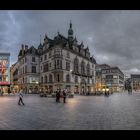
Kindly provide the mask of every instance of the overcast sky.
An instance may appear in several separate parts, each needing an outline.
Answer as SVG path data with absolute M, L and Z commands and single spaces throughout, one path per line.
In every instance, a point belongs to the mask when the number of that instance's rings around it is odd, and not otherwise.
M 11 64 L 17 61 L 18 53 L 21 47 L 22 43 L 30 46 L 33 45 L 36 47 L 40 44 L 40 35 L 42 35 L 42 41 L 43 41 L 45 33 L 51 38 L 54 38 L 58 31 L 62 34 L 67 37 L 67 33 L 69 26 L 70 19 L 72 21 L 74 33 L 74 37 L 76 35 L 78 43 L 84 42 L 86 48 L 87 44 L 88 45 L 91 53 L 99 64 L 104 63 L 108 64 L 112 66 L 118 66 L 123 72 L 127 74 L 134 73 L 140 73 L 140 11 L 121 11 L 111 10 L 107 11 L 101 10 L 96 11 L 94 10 L 82 11 L 78 10 L 74 11 L 62 10 L 57 11 L 57 10 L 24 11 L 20 11 L 16 10 L 17 11 L 0 11 L 0 52 L 11 52 Z

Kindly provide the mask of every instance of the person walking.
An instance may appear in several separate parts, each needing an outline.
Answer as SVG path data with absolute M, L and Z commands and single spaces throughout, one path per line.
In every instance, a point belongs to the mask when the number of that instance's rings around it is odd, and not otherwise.
M 63 92 L 63 102 L 66 103 L 66 97 L 67 95 L 65 89 Z
M 58 98 L 59 94 L 58 96 L 58 91 L 56 91 L 56 102 L 58 102 Z
M 59 90 L 58 93 L 58 102 L 60 102 L 61 92 L 61 90 Z
M 22 105 L 26 105 L 23 103 L 23 96 L 22 92 L 24 91 L 20 90 L 19 95 L 19 99 L 18 104 L 19 106 L 21 101 Z

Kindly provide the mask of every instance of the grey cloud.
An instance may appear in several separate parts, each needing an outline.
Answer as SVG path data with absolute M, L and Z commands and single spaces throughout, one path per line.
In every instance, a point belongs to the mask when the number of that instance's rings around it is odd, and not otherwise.
M 140 54 L 139 56 L 140 48 L 140 11 L 125 11 L 121 10 L 121 11 L 112 10 L 107 11 L 103 10 L 89 10 L 85 11 L 77 10 L 70 10 L 72 11 L 66 10 L 67 11 L 61 10 L 42 10 L 38 11 L 34 10 L 30 10 L 26 11 L 21 10 L 19 11 L 0 11 L 0 50 L 5 51 L 9 50 L 11 53 L 11 60 L 13 64 L 17 59 L 18 52 L 22 43 L 30 45 L 38 46 L 39 42 L 40 34 L 42 35 L 42 42 L 45 33 L 52 38 L 56 35 L 58 31 L 67 37 L 67 32 L 69 25 L 70 20 L 72 20 L 74 32 L 74 35 L 76 35 L 79 43 L 84 42 L 85 46 L 89 46 L 91 54 L 93 54 L 97 60 L 98 63 L 107 63 L 113 66 L 117 65 L 119 67 L 125 72 L 128 73 L 140 72 Z

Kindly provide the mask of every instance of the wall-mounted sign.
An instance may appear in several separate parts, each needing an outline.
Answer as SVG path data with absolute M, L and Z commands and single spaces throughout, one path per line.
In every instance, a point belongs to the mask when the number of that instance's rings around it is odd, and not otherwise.
M 6 84 L 10 83 L 10 61 L 9 63 L 10 59 L 10 54 L 8 53 L 0 53 L 0 84 Z

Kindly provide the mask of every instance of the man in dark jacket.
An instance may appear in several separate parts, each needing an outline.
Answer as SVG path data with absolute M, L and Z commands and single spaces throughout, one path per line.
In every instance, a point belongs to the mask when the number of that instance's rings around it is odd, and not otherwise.
M 56 102 L 60 102 L 60 91 L 56 91 Z
M 66 103 L 66 91 L 64 89 L 63 94 L 63 102 Z

